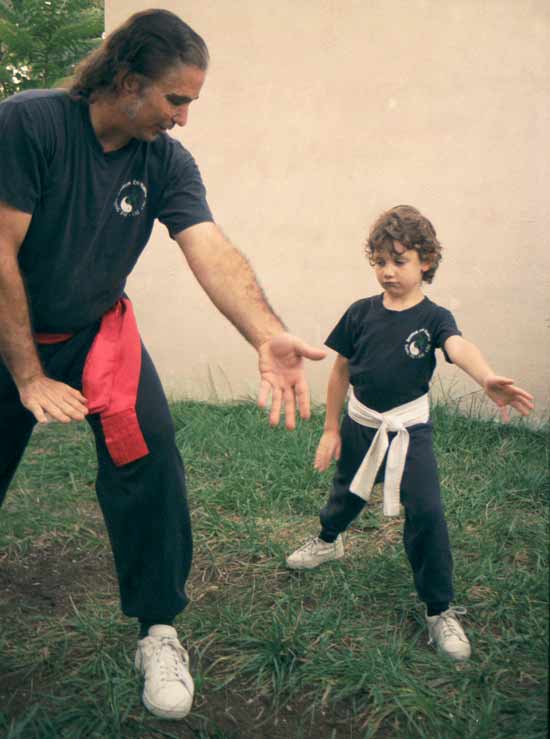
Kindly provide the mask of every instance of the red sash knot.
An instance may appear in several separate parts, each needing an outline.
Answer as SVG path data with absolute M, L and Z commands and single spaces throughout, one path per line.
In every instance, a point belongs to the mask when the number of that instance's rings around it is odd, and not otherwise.
M 126 298 L 121 298 L 102 318 L 100 328 L 87 357 L 83 373 L 83 393 L 88 401 L 89 413 L 99 413 L 107 447 L 115 465 L 122 466 L 146 456 L 149 452 L 138 421 L 135 408 L 141 367 L 141 342 L 134 313 L 131 302 Z

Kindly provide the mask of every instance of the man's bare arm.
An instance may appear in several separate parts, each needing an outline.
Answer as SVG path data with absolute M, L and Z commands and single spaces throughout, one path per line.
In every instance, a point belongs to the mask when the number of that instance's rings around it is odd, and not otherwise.
M 201 223 L 177 234 L 175 238 L 182 250 L 196 278 L 217 308 L 258 351 L 261 380 L 258 404 L 264 408 L 271 393 L 270 424 L 278 425 L 282 406 L 284 407 L 287 429 L 295 428 L 295 413 L 297 404 L 301 418 L 308 418 L 310 414 L 309 392 L 303 368 L 303 358 L 318 360 L 324 358 L 325 352 L 307 344 L 300 339 L 287 333 L 282 322 L 271 309 L 247 260 L 224 236 L 214 223 Z
M 257 350 L 262 343 L 285 331 L 284 325 L 271 309 L 251 267 L 246 258 L 225 237 L 219 228 L 213 223 L 201 223 L 176 235 L 176 241 L 182 250 L 193 273 L 216 307 Z
M 0 353 L 18 388 L 30 380 L 43 374 L 43 372 L 31 331 L 28 303 L 17 259 L 18 252 L 27 232 L 31 219 L 31 215 L 15 209 L 0 202 Z
M 44 373 L 32 334 L 28 301 L 18 262 L 18 254 L 30 224 L 31 215 L 0 202 L 0 355 L 11 374 L 20 394 L 22 404 L 35 415 L 38 421 L 44 423 L 50 417 L 63 422 L 83 419 L 87 412 L 84 398 L 78 390 L 48 378 Z

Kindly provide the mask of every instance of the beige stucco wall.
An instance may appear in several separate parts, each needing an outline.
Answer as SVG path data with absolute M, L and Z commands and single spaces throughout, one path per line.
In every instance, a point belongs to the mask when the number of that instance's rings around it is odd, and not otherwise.
M 296 334 L 319 344 L 351 301 L 379 290 L 361 250 L 368 226 L 381 210 L 401 202 L 418 206 L 433 222 L 445 247 L 445 257 L 428 296 L 453 310 L 465 336 L 478 343 L 498 372 L 512 376 L 537 395 L 540 413 L 549 412 L 550 342 L 549 170 L 550 4 L 545 0 L 367 0 L 164 0 L 163 5 L 187 20 L 207 40 L 213 61 L 201 99 L 192 106 L 188 126 L 175 132 L 200 165 L 216 220 L 251 260 L 272 303 Z M 214 309 L 194 281 L 176 245 L 159 226 L 129 283 L 143 335 L 171 395 L 222 399 L 256 393 L 255 354 Z M 142 0 L 106 0 L 107 30 L 150 3 Z M 443 381 L 453 396 L 474 391 L 473 383 L 462 381 L 456 369 L 443 367 Z M 322 402 L 330 360 L 310 368 L 313 397 Z

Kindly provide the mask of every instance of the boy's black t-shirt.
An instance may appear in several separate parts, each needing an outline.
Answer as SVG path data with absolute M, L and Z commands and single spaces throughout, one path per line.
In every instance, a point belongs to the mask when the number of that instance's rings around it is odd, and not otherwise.
M 152 142 L 132 140 L 120 150 L 104 153 L 90 121 L 88 104 L 74 100 L 63 90 L 29 91 L 15 95 L 0 104 L 0 201 L 32 215 L 30 226 L 19 253 L 19 262 L 28 295 L 34 332 L 73 332 L 90 325 L 104 314 L 123 293 L 126 280 L 148 240 L 155 220 L 159 219 L 173 236 L 190 226 L 212 219 L 200 173 L 190 153 L 165 133 Z
M 379 412 L 384 412 L 415 399 L 427 393 L 436 362 L 434 349 L 441 348 L 448 337 L 461 334 L 451 313 L 425 297 L 420 303 L 404 311 L 393 311 L 384 307 L 381 294 L 352 303 L 324 343 L 349 360 L 350 382 L 358 399 L 367 406 Z

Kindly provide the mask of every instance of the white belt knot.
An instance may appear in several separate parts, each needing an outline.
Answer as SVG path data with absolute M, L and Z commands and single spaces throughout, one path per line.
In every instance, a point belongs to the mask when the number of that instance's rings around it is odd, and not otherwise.
M 368 501 L 379 469 L 388 450 L 385 472 L 383 513 L 387 516 L 399 515 L 400 497 L 399 493 L 410 439 L 408 427 L 420 423 L 427 423 L 429 419 L 429 401 L 427 393 L 416 400 L 396 407 L 387 412 L 381 413 L 367 407 L 357 399 L 352 389 L 348 404 L 348 414 L 351 419 L 363 426 L 378 429 L 366 454 L 350 485 L 351 492 Z M 388 432 L 395 432 L 396 436 L 389 443 Z

